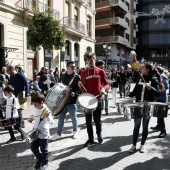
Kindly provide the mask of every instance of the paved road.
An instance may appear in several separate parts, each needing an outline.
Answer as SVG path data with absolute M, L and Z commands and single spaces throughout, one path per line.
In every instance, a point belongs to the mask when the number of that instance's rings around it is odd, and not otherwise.
M 130 154 L 126 151 L 131 147 L 133 126 L 134 126 L 133 120 L 127 120 L 121 115 L 117 113 L 117 109 L 111 107 L 112 103 L 111 97 L 111 93 L 109 93 L 109 115 L 107 116 L 103 113 L 102 117 L 103 127 L 103 134 L 104 140 L 103 144 L 98 144 L 92 146 L 88 148 L 83 148 L 84 141 L 86 143 L 87 137 L 84 115 L 82 113 L 78 113 L 79 131 L 79 135 L 78 139 L 72 139 L 72 124 L 70 119 L 65 123 L 65 127 L 64 131 L 65 137 L 62 139 L 57 141 L 49 142 L 49 154 L 50 152 L 49 161 L 49 170 L 102 170 L 100 169 L 109 170 L 161 170 L 170 169 L 170 122 L 170 116 L 165 119 L 167 130 L 168 135 L 163 139 L 156 138 L 159 132 L 149 131 L 148 139 L 145 146 L 146 152 L 142 154 L 138 152 L 134 154 Z M 7 131 L 0 129 L 0 170 L 33 170 L 33 166 L 35 159 L 29 148 L 30 146 L 23 141 L 19 141 L 20 137 L 18 133 L 16 133 L 18 141 L 8 145 L 3 144 L 9 139 L 9 135 Z M 28 110 L 24 111 L 24 117 L 28 117 L 33 114 L 33 105 Z M 52 126 L 51 131 L 52 136 L 56 131 L 57 117 L 55 120 L 55 125 Z M 149 126 L 155 126 L 156 122 L 156 118 L 152 117 Z M 28 123 L 25 130 L 27 131 L 32 130 L 33 125 Z M 137 147 L 140 145 L 141 135 L 141 130 L 139 140 Z M 97 144 L 97 136 L 96 136 L 95 140 Z M 69 118 L 69 115 L 66 116 Z

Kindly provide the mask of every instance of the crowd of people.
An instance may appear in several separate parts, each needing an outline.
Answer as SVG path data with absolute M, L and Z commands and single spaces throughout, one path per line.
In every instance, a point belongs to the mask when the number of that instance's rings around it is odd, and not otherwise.
M 26 101 L 28 96 L 32 94 L 32 103 L 35 108 L 34 118 L 30 118 L 28 122 L 32 123 L 34 119 L 34 129 L 38 129 L 39 137 L 31 143 L 31 150 L 36 157 L 37 161 L 35 165 L 35 169 L 47 169 L 48 165 L 48 138 L 53 141 L 61 138 L 64 126 L 64 122 L 67 112 L 69 112 L 73 127 L 73 138 L 77 138 L 78 129 L 77 110 L 76 102 L 79 95 L 86 92 L 90 93 L 97 97 L 98 105 L 93 112 L 90 111 L 84 115 L 87 129 L 88 138 L 83 147 L 87 147 L 94 144 L 93 121 L 94 120 L 98 142 L 103 144 L 102 129 L 102 124 L 101 119 L 102 111 L 104 108 L 106 116 L 108 113 L 108 95 L 109 89 L 112 93 L 112 107 L 117 108 L 117 101 L 116 101 L 118 92 L 117 89 L 119 89 L 120 98 L 131 97 L 135 97 L 137 102 L 151 102 L 155 101 L 165 103 L 167 102 L 167 94 L 169 90 L 169 74 L 167 69 L 149 62 L 143 62 L 138 70 L 134 70 L 130 64 L 123 67 L 105 70 L 105 62 L 101 60 L 96 60 L 96 56 L 93 52 L 86 56 L 87 67 L 82 69 L 76 68 L 74 61 L 68 61 L 66 65 L 66 69 L 62 69 L 60 73 L 57 67 L 53 70 L 52 68 L 42 67 L 40 71 L 37 69 L 34 71 L 35 75 L 35 80 L 31 81 L 25 77 L 24 72 L 21 68 L 15 67 L 10 65 L 2 68 L 2 72 L 0 75 L 0 105 L 4 105 L 4 101 L 6 100 L 6 106 L 5 115 L 0 111 L 0 119 L 11 118 L 16 118 L 17 120 L 14 129 L 18 130 L 21 134 L 21 139 L 24 140 L 25 136 L 24 137 L 25 131 L 21 128 L 24 127 L 24 122 L 22 118 L 22 109 L 20 109 L 19 103 L 17 97 L 21 91 L 25 91 L 24 101 Z M 49 124 L 53 122 L 52 113 L 45 104 L 45 98 L 47 95 L 49 90 L 58 83 L 62 83 L 70 88 L 71 92 L 68 100 L 58 117 L 58 123 L 56 133 L 51 138 L 49 132 Z M 133 144 L 129 151 L 133 154 L 136 150 L 136 144 L 138 139 L 140 126 L 143 118 L 143 127 L 141 145 L 139 149 L 140 153 L 144 152 L 144 145 L 146 141 L 148 133 L 148 128 L 150 117 L 148 106 L 142 108 L 142 117 L 134 119 Z M 158 137 L 166 137 L 166 130 L 164 118 L 158 118 L 157 125 L 150 128 L 161 131 Z M 12 126 L 7 127 L 11 138 L 6 142 L 8 144 L 16 140 Z M 134 89 L 130 92 L 130 85 L 132 82 L 136 83 Z M 33 86 L 34 93 L 31 94 L 30 89 Z M 39 148 L 40 146 L 41 154 Z

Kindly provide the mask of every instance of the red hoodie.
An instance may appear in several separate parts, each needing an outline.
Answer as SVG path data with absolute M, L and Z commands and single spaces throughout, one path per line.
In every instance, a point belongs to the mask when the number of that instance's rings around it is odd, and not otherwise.
M 86 70 L 81 72 L 81 81 L 84 86 L 89 94 L 90 93 L 91 93 L 96 96 L 100 94 L 100 89 L 101 91 L 102 87 L 106 90 L 104 91 L 108 91 L 110 87 L 107 77 L 104 71 L 104 70 L 101 69 L 97 67 L 93 67 L 95 68 L 93 69 L 86 68 Z M 86 77 L 85 82 L 84 84 L 84 76 Z M 84 89 L 83 92 L 85 92 Z

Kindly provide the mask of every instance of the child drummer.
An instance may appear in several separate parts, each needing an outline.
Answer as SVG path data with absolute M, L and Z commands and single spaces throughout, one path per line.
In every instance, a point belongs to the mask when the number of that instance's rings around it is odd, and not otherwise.
M 18 100 L 14 95 L 14 88 L 10 85 L 9 85 L 4 88 L 4 93 L 6 97 L 5 96 L 6 100 L 6 114 L 5 118 L 8 119 L 12 118 L 16 118 L 16 125 L 13 126 L 15 130 L 19 131 L 21 135 L 21 139 L 24 140 L 24 132 L 21 127 L 20 125 L 20 121 L 18 113 L 18 110 L 16 110 L 20 108 L 19 102 L 18 104 Z M 10 126 L 8 127 L 9 133 L 11 138 L 5 143 L 8 144 L 13 142 L 16 141 L 16 138 L 15 138 L 12 126 Z
M 39 133 L 39 138 L 35 140 L 31 143 L 31 150 L 34 154 L 36 157 L 37 161 L 34 167 L 36 169 L 42 169 L 44 170 L 48 168 L 48 139 L 50 135 L 49 130 L 49 124 L 53 124 L 53 118 L 49 109 L 44 103 L 45 103 L 45 99 L 44 95 L 38 92 L 37 92 L 32 96 L 31 100 L 35 108 L 34 118 L 35 120 L 34 125 L 34 129 L 37 129 Z M 33 118 L 30 118 L 28 121 L 31 123 L 33 120 Z M 39 152 L 39 148 L 40 146 L 41 153 Z

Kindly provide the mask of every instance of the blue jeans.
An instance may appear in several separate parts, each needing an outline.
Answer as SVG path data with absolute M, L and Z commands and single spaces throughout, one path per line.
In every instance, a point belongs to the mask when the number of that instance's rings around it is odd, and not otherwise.
M 77 131 L 78 126 L 77 119 L 76 108 L 76 104 L 67 104 L 64 109 L 59 115 L 58 123 L 58 127 L 57 134 L 60 135 L 61 135 L 61 134 L 63 130 L 65 115 L 66 117 L 67 112 L 69 112 L 72 122 L 73 126 L 73 131 Z
M 41 160 L 42 162 L 42 164 L 46 164 L 48 161 L 48 139 L 42 139 L 38 138 L 38 139 L 32 142 L 31 145 L 31 150 L 34 154 L 35 155 L 37 160 Z M 40 146 L 41 153 L 39 152 L 39 148 Z
M 135 119 L 134 118 L 134 123 L 133 138 L 133 145 L 136 146 L 137 141 L 139 134 L 139 133 L 141 122 L 142 119 L 143 118 L 143 125 L 142 138 L 141 145 L 144 145 L 148 135 L 148 127 L 150 119 L 150 116 L 144 114 L 143 117 L 142 118 L 139 118 Z

